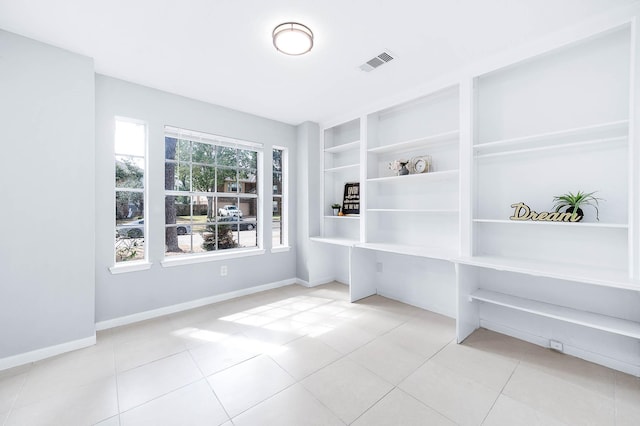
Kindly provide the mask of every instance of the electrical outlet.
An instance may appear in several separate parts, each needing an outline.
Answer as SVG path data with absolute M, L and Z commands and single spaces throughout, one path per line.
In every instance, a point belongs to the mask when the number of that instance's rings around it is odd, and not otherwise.
M 551 340 L 550 339 L 549 344 L 550 349 L 551 349 L 558 352 L 563 353 L 563 345 L 561 342 L 553 340 Z
M 226 265 L 224 265 L 220 267 L 220 276 L 227 276 L 227 274 L 228 270 Z
M 376 272 L 383 272 L 383 263 L 381 262 L 376 262 Z

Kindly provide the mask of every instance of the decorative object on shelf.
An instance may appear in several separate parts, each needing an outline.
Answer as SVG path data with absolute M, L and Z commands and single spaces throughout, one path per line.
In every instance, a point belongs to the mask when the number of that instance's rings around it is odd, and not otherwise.
M 582 217 L 575 213 L 567 211 L 563 213 L 557 212 L 541 212 L 539 213 L 531 210 L 529 206 L 522 202 L 510 205 L 515 209 L 513 215 L 508 219 L 516 221 L 525 221 L 529 220 L 534 221 L 557 222 L 578 222 Z
M 342 215 L 355 214 L 360 214 L 360 206 L 359 201 L 360 197 L 359 190 L 359 182 L 351 182 L 349 183 L 345 183 L 343 201 L 342 209 L 341 211 Z
M 333 203 L 331 206 L 331 207 L 333 210 L 333 215 L 336 216 L 337 216 L 340 211 L 341 207 L 342 206 L 338 203 Z
M 412 158 L 409 163 L 410 171 L 414 174 L 427 173 L 431 171 L 431 164 L 432 164 L 430 155 L 425 155 L 423 156 L 417 156 Z
M 565 212 L 575 214 L 578 216 L 577 222 L 583 218 L 584 214 L 583 210 L 579 207 L 584 206 L 590 206 L 594 208 L 596 212 L 596 218 L 599 222 L 599 210 L 598 212 L 599 202 L 603 199 L 593 196 L 597 191 L 586 193 L 578 190 L 574 195 L 571 191 L 563 195 L 554 196 L 554 207 L 556 212 L 566 208 Z
M 403 159 L 399 159 L 401 160 L 395 160 L 388 163 L 388 169 L 392 170 L 393 171 L 397 173 L 395 174 L 399 176 L 403 175 L 407 175 L 410 173 L 408 168 L 406 167 L 409 162 L 410 161 Z

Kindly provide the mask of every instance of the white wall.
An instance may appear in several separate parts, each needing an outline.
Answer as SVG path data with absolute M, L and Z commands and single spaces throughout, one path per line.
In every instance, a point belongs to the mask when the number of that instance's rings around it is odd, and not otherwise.
M 164 256 L 164 127 L 167 125 L 219 135 L 264 143 L 265 190 L 271 187 L 271 150 L 273 145 L 289 147 L 290 171 L 289 193 L 294 197 L 297 190 L 297 164 L 296 127 L 152 89 L 101 75 L 96 75 L 96 321 L 100 322 L 252 287 L 294 279 L 296 275 L 296 257 L 295 246 L 288 252 L 271 253 L 271 234 L 264 234 L 264 245 L 267 250 L 264 255 L 164 268 L 160 263 Z M 108 269 L 113 263 L 114 207 L 114 116 L 128 117 L 145 121 L 148 125 L 149 143 L 149 190 L 147 222 L 149 226 L 149 258 L 153 266 L 149 270 L 112 275 Z M 296 204 L 293 199 L 289 204 L 290 231 L 289 238 L 291 243 L 296 242 Z M 273 207 L 268 189 L 263 196 L 264 223 L 270 223 Z M 228 275 L 222 278 L 219 273 L 221 264 L 228 266 Z
M 7 360 L 21 354 L 94 337 L 94 233 L 95 219 L 94 194 L 94 69 L 91 59 L 0 30 L 0 114 L 3 134 L 0 161 L 1 199 L 0 220 L 3 226 L 0 242 L 0 369 L 13 363 Z

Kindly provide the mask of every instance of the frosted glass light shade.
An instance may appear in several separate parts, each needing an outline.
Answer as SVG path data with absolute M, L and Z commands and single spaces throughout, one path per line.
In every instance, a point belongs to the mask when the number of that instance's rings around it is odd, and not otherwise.
M 277 50 L 285 54 L 295 56 L 304 54 L 310 51 L 313 46 L 313 33 L 309 28 L 301 24 L 293 22 L 288 22 L 279 25 L 275 28 L 272 35 L 273 39 L 273 43 Z

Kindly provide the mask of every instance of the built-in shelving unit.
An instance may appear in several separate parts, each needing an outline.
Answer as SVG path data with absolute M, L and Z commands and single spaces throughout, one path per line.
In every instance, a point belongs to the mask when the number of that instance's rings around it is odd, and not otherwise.
M 636 374 L 640 373 L 640 361 L 637 350 L 640 337 L 640 312 L 635 307 L 640 299 L 640 283 L 637 276 L 637 243 L 632 240 L 637 214 L 632 207 L 638 183 L 632 178 L 637 159 L 630 138 L 630 94 L 632 70 L 630 59 L 631 28 L 627 25 L 571 44 L 523 62 L 475 77 L 474 124 L 472 145 L 471 226 L 470 256 L 456 259 L 458 266 L 458 341 L 462 341 L 478 327 L 485 327 L 547 346 L 551 339 L 567 343 L 565 351 Z M 586 205 L 582 222 L 576 223 L 510 220 L 514 212 L 513 204 L 524 203 L 537 212 L 554 211 L 553 197 L 571 191 L 596 192 L 600 198 L 598 222 L 595 210 Z
M 365 241 L 370 247 L 385 247 L 384 251 L 394 250 L 398 253 L 418 253 L 440 259 L 459 251 L 458 229 L 459 189 L 459 89 L 455 85 L 415 100 L 367 115 L 368 133 L 366 175 L 366 209 L 367 217 Z M 396 160 L 407 161 L 417 157 L 431 158 L 431 168 L 425 173 L 413 173 L 406 175 L 397 175 L 397 171 L 391 170 L 388 165 Z
M 316 241 L 332 244 L 343 245 L 352 245 L 360 240 L 360 221 L 358 216 L 333 216 L 331 206 L 335 203 L 342 204 L 344 187 L 345 183 L 352 182 L 360 182 L 361 162 L 361 149 L 363 144 L 360 134 L 360 120 L 357 119 L 325 129 L 322 136 L 322 173 L 323 196 L 321 205 L 322 211 L 321 235 Z
M 442 89 L 370 113 L 352 121 L 323 129 L 323 188 L 322 235 L 312 240 L 349 247 L 348 265 L 352 301 L 377 293 L 456 317 L 458 343 L 481 326 L 547 347 L 551 339 L 564 342 L 565 352 L 640 376 L 640 187 L 640 151 L 637 147 L 638 88 L 634 48 L 640 44 L 634 20 L 603 30 L 603 26 L 541 49 L 536 49 L 533 57 L 495 64 Z M 594 192 L 601 200 L 597 211 L 586 205 L 581 223 L 511 220 L 518 203 L 525 203 L 533 212 L 555 212 L 554 196 L 577 191 Z M 360 182 L 360 216 L 331 217 L 330 203 L 340 202 L 345 182 Z M 399 175 L 389 164 L 395 161 L 407 162 L 419 157 L 432 160 L 428 172 Z

